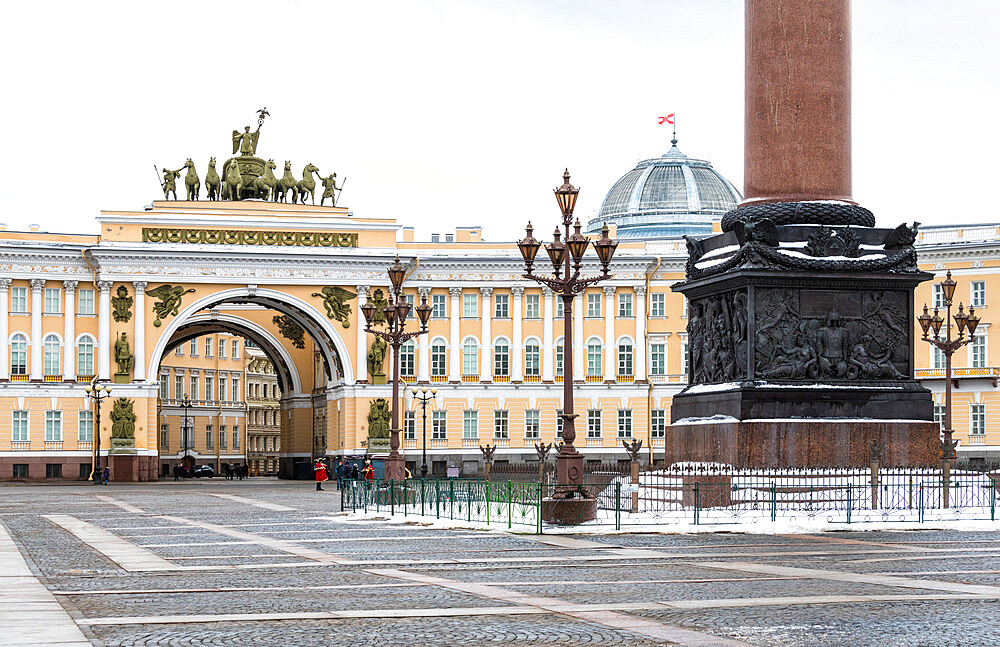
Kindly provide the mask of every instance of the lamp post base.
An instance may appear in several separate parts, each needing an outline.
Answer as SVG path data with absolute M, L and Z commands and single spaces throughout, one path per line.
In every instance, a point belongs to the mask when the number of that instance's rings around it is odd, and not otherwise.
M 596 518 L 598 502 L 596 498 L 585 491 L 570 498 L 561 498 L 553 497 L 541 499 L 541 511 L 543 520 L 547 523 L 558 525 L 578 525 Z
M 392 456 L 390 455 L 385 461 L 385 472 L 384 477 L 386 480 L 399 481 L 405 480 L 405 463 L 404 458 L 400 455 Z

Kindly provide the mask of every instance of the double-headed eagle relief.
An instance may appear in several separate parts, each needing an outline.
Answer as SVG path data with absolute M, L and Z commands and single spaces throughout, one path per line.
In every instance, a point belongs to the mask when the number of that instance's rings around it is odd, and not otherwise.
M 321 207 L 329 198 L 333 207 L 343 187 L 336 184 L 337 173 L 332 173 L 325 177 L 320 174 L 320 169 L 310 162 L 303 167 L 300 180 L 292 175 L 292 161 L 284 161 L 283 174 L 279 179 L 274 173 L 278 166 L 273 159 L 265 160 L 256 156 L 261 126 L 269 113 L 265 107 L 257 111 L 258 117 L 256 131 L 250 132 L 250 125 L 232 132 L 232 157 L 224 162 L 220 171 L 216 169 L 216 157 L 210 158 L 205 179 L 206 196 L 208 200 L 247 200 L 252 199 L 276 202 L 306 203 L 307 197 L 313 205 L 318 184 L 322 184 Z M 156 168 L 158 177 L 162 174 L 161 188 L 166 200 L 177 200 L 177 182 L 184 171 L 185 200 L 198 201 L 202 183 L 192 159 L 188 158 L 184 164 L 176 170 L 166 168 L 161 172 Z

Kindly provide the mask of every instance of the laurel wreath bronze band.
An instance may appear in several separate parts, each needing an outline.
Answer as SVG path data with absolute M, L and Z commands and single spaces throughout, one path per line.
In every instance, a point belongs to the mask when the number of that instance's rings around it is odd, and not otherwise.
M 769 218 L 776 225 L 813 224 L 818 225 L 851 225 L 869 227 L 875 227 L 875 218 L 872 212 L 857 205 L 838 203 L 814 202 L 780 202 L 739 207 L 726 213 L 721 219 L 721 228 L 723 232 L 732 231 L 736 221 L 754 222 Z
M 317 232 L 290 232 L 190 229 L 158 228 L 142 228 L 143 242 L 156 243 L 222 244 L 233 245 L 260 245 L 283 246 L 328 247 L 358 247 L 358 233 Z

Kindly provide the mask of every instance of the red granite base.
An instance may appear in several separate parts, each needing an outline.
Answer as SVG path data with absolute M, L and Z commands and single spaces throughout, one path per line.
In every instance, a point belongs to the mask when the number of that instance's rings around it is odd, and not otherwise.
M 104 459 L 107 463 L 111 482 L 137 482 L 158 480 L 157 463 L 157 457 L 151 456 L 128 454 L 111 454 Z
M 596 518 L 598 501 L 594 498 L 573 497 L 575 498 L 543 498 L 541 504 L 542 519 L 547 523 L 559 525 L 578 525 Z
M 691 424 L 673 424 L 666 429 L 664 457 L 667 465 L 679 462 L 710 462 L 726 464 L 738 468 L 791 468 L 868 467 L 871 457 L 870 442 L 876 442 L 884 466 L 923 466 L 937 464 L 940 450 L 938 423 L 917 421 L 837 420 L 761 421 L 710 422 Z

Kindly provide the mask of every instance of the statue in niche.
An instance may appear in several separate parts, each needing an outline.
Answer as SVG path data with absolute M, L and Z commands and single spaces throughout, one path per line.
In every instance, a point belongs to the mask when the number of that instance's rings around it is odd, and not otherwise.
M 121 376 L 128 377 L 134 365 L 134 356 L 131 352 L 126 333 L 122 332 L 120 338 L 116 340 L 113 351 L 115 360 L 118 365 L 118 371 L 116 374 L 116 381 Z
M 383 365 L 387 348 L 386 342 L 379 338 L 375 338 L 368 352 L 367 358 L 368 370 L 371 375 L 373 384 L 385 384 L 385 376 L 383 369 Z
M 371 305 L 375 308 L 371 323 L 372 326 L 385 323 L 384 309 L 388 303 L 381 289 L 375 289 L 372 293 L 370 300 Z
M 113 316 L 116 322 L 124 323 L 130 321 L 132 315 L 131 308 L 134 301 L 133 297 L 128 296 L 128 290 L 124 285 L 120 285 L 116 291 L 116 296 L 112 298 Z
M 383 398 L 378 398 L 372 401 L 367 419 L 368 425 L 369 446 L 376 445 L 385 443 L 373 443 L 370 439 L 383 439 L 386 441 L 390 438 L 389 420 L 390 412 L 388 401 Z
M 112 438 L 133 439 L 136 417 L 133 411 L 133 404 L 128 398 L 120 397 L 114 403 L 110 416 L 112 423 Z

